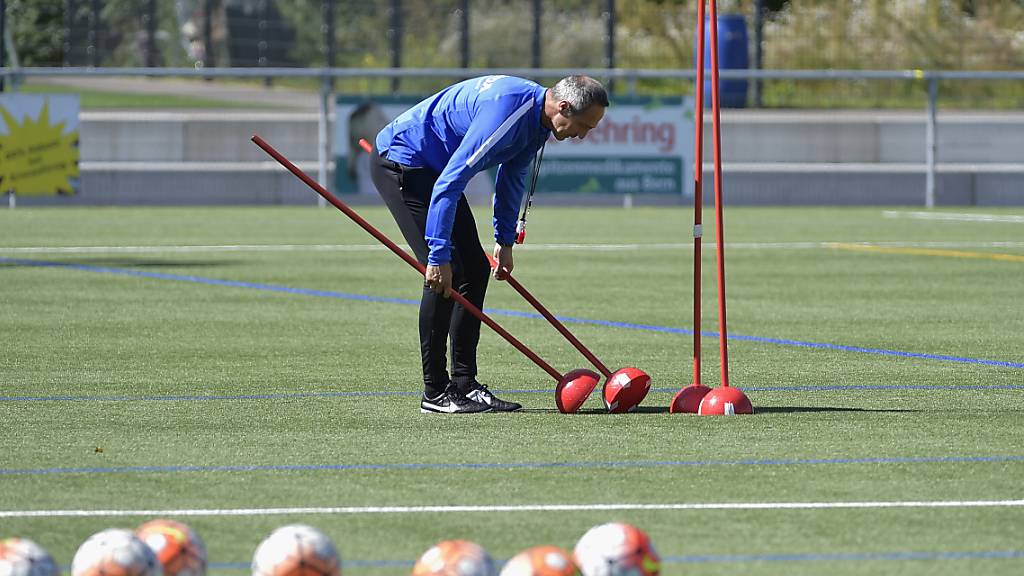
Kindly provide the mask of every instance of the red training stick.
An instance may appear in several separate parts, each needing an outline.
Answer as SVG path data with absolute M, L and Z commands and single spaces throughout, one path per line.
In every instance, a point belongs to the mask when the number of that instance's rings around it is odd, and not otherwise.
M 525 299 L 561 334 L 599 370 L 603 376 L 607 378 L 611 376 L 612 372 L 592 353 L 547 309 L 520 284 L 510 273 L 506 273 L 506 281 Z M 484 251 L 493 268 L 497 265 L 492 256 Z
M 342 212 L 416 270 L 422 275 L 426 274 L 425 266 L 398 246 L 349 207 L 297 167 L 259 136 L 254 134 L 252 141 L 312 189 Z M 501 336 L 557 381 L 561 381 L 563 376 L 479 309 L 457 292 L 449 288 L 447 294 L 472 314 Z

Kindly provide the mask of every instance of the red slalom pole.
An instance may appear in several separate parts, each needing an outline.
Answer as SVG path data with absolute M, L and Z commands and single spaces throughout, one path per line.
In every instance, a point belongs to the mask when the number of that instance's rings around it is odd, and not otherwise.
M 702 400 L 712 389 L 702 384 L 701 377 L 702 285 L 702 257 L 703 151 L 704 131 L 703 118 L 704 114 L 705 44 L 705 0 L 697 0 L 697 20 L 698 24 L 696 54 L 695 106 L 694 173 L 694 222 L 693 233 L 694 249 L 693 272 L 693 342 L 692 365 L 693 376 L 692 383 L 678 391 L 673 398 L 670 405 L 670 413 L 697 413 Z
M 709 19 L 711 54 L 713 134 L 714 140 L 715 207 L 717 255 L 717 279 L 719 314 L 719 331 L 721 370 L 721 385 L 710 391 L 701 399 L 697 412 L 701 415 L 720 415 L 753 414 L 753 408 L 749 398 L 740 390 L 729 385 L 726 310 L 724 229 L 722 188 L 720 100 L 717 20 L 716 0 L 710 0 Z
M 711 52 L 713 134 L 714 142 L 714 179 L 717 256 L 717 281 L 718 294 L 720 355 L 721 365 L 721 386 L 729 387 L 725 287 L 724 233 L 723 224 L 721 152 L 719 74 L 718 44 L 716 0 L 709 0 L 710 32 L 709 41 L 714 48 Z
M 694 385 L 685 387 L 676 394 L 670 406 L 670 412 L 694 412 L 703 415 L 753 414 L 753 406 L 742 390 L 729 386 L 725 288 L 723 203 L 722 192 L 720 100 L 717 17 L 716 0 L 709 0 L 708 20 L 712 84 L 711 92 L 714 166 L 714 185 L 717 255 L 717 277 L 721 371 L 721 385 L 713 390 L 699 384 L 700 372 L 700 283 L 701 215 L 703 96 L 704 64 L 704 0 L 698 0 L 698 46 L 700 62 L 697 67 L 697 106 L 699 111 L 696 115 L 695 170 L 695 214 L 694 246 L 695 252 L 694 304 L 695 318 Z
M 373 236 L 425 277 L 425 266 L 397 245 L 309 176 L 303 172 L 258 135 L 253 135 L 252 141 L 312 189 L 342 212 L 358 225 Z M 448 295 L 501 336 L 557 381 L 561 382 L 564 378 L 573 374 L 573 371 L 564 376 L 548 364 L 460 294 L 449 288 Z
M 696 77 L 695 114 L 694 200 L 694 258 L 693 267 L 694 271 L 693 338 L 693 386 L 701 386 L 701 324 L 702 272 L 701 268 L 702 248 L 702 223 L 703 133 L 704 92 L 705 10 L 704 0 L 698 0 L 698 38 L 697 47 L 698 61 Z

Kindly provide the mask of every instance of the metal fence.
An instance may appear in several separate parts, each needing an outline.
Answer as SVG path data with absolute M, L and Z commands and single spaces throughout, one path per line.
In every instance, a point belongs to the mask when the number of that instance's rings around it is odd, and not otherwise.
M 695 0 L 229 0 L 3 0 L 14 51 L 6 63 L 13 66 L 15 54 L 22 66 L 157 67 L 224 67 L 439 68 L 611 68 L 676 70 L 694 67 Z M 761 70 L 832 69 L 1024 70 L 1024 4 L 1018 1 L 884 0 L 841 2 L 821 0 L 721 0 L 724 68 Z M 773 107 L 884 107 L 916 105 L 905 83 L 876 81 L 868 87 L 828 79 L 796 85 L 784 78 L 753 83 L 746 105 Z M 944 87 L 943 94 L 961 107 L 1024 108 L 1024 87 L 978 81 Z M 385 80 L 346 85 L 342 89 L 419 93 L 430 87 L 397 74 Z M 673 93 L 677 87 L 659 78 L 643 78 L 631 89 L 645 93 Z
M 352 79 L 393 81 L 427 80 L 435 82 L 487 74 L 508 74 L 531 78 L 542 81 L 574 74 L 588 74 L 605 80 L 619 82 L 624 92 L 635 93 L 638 85 L 645 81 L 669 82 L 680 86 L 691 85 L 695 79 L 695 70 L 609 69 L 561 69 L 505 68 L 477 69 L 447 68 L 399 69 L 379 68 L 350 69 L 328 68 L 241 68 L 219 69 L 171 68 L 0 68 L 0 77 L 15 86 L 20 82 L 33 77 L 113 77 L 120 76 L 153 77 L 248 78 L 299 78 L 312 79 L 319 82 L 318 160 L 320 181 L 328 182 L 328 165 L 331 159 L 329 128 L 331 106 L 335 92 L 335 81 Z M 808 82 L 857 82 L 886 81 L 912 86 L 924 93 L 924 108 L 927 112 L 926 135 L 923 142 L 926 171 L 925 206 L 932 208 L 935 204 L 937 163 L 938 105 L 941 85 L 950 83 L 981 82 L 1010 82 L 1021 83 L 1024 79 L 1024 71 L 1011 72 L 993 71 L 932 71 L 912 70 L 890 71 L 834 70 L 722 70 L 721 80 Z M 678 95 L 685 93 L 681 88 Z

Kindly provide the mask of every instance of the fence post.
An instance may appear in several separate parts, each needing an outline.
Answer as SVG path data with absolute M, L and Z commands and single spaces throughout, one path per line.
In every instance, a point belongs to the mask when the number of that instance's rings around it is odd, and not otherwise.
M 101 62 L 100 52 L 101 48 L 100 14 L 102 8 L 99 0 L 92 0 L 90 5 L 89 28 L 88 35 L 89 41 L 89 45 L 87 49 L 88 60 L 88 65 L 92 67 L 96 67 L 100 66 Z
M 391 0 L 390 9 L 390 30 L 391 68 L 401 68 L 402 64 L 402 37 L 403 31 L 402 4 L 401 0 Z M 391 91 L 397 93 L 400 88 L 400 78 L 394 75 L 391 80 Z
M 321 6 L 323 25 L 322 25 L 324 49 L 325 53 L 325 67 L 330 70 L 334 68 L 336 63 L 335 28 L 335 0 L 324 0 Z M 333 75 L 330 80 L 333 90 L 334 82 Z
M 532 12 L 533 20 L 533 24 L 531 50 L 531 64 L 532 68 L 537 69 L 541 68 L 542 52 L 541 42 L 542 20 L 542 13 L 543 11 L 542 0 L 533 0 L 533 8 Z
M 615 40 L 616 16 L 616 7 L 615 0 L 606 0 L 604 16 L 606 28 L 605 35 L 605 67 L 609 69 L 614 69 L 616 65 L 615 60 Z M 614 78 L 609 78 L 607 83 L 608 93 L 614 92 L 615 86 Z
M 0 67 L 5 67 L 5 46 L 4 37 L 6 22 L 5 13 L 6 15 L 6 0 L 0 0 Z M 0 76 L 0 92 L 4 92 L 4 84 L 5 78 L 4 76 Z
M 938 78 L 932 75 L 928 75 L 928 116 L 926 130 L 926 189 L 925 204 L 926 208 L 931 209 L 935 206 L 937 140 L 937 108 Z
M 756 0 L 754 4 L 754 64 L 753 68 L 759 70 L 763 69 L 763 53 L 764 5 L 763 0 Z M 755 108 L 761 108 L 763 105 L 762 92 L 763 94 L 763 84 L 761 79 L 756 79 L 753 83 L 753 99 Z
M 157 45 L 156 41 L 157 23 L 157 6 L 156 0 L 148 0 L 144 17 L 146 33 L 145 44 L 145 66 L 151 68 L 157 66 Z
M 214 64 L 212 33 L 213 3 L 216 0 L 203 0 L 203 27 L 202 31 L 204 52 L 203 53 L 203 68 L 212 68 Z
M 461 0 L 459 9 L 460 19 L 460 67 L 465 69 L 469 67 L 470 63 L 470 28 L 469 15 L 470 5 L 469 0 Z
M 332 187 L 328 181 L 328 164 L 330 155 L 329 114 L 330 99 L 333 91 L 332 86 L 333 76 L 329 73 L 324 73 L 321 78 L 318 123 L 318 182 L 326 189 L 330 190 Z M 318 197 L 318 206 L 322 207 L 326 205 L 323 197 Z

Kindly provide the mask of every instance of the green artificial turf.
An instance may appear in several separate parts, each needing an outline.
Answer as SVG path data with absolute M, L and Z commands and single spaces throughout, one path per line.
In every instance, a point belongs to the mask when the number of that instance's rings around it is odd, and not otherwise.
M 74 93 L 79 95 L 80 108 L 88 110 L 119 109 L 147 109 L 151 108 L 170 109 L 272 109 L 279 107 L 271 105 L 222 99 L 180 95 L 168 93 L 163 94 L 135 93 L 86 89 L 70 86 L 51 84 L 36 84 L 26 83 L 18 87 L 18 91 L 29 93 Z M 197 91 L 202 86 L 197 85 Z
M 612 368 L 635 365 L 652 374 L 654 390 L 635 414 L 607 415 L 595 393 L 580 415 L 561 415 L 554 409 L 552 379 L 486 329 L 480 347 L 481 380 L 527 406 L 523 413 L 456 417 L 420 415 L 416 320 L 419 283 L 411 268 L 374 244 L 371 238 L 332 208 L 61 208 L 0 210 L 0 334 L 4 336 L 0 396 L 0 512 L 32 510 L 157 510 L 320 507 L 451 506 L 1021 500 L 1024 460 L 1024 224 L 1009 222 L 962 222 L 885 218 L 881 208 L 730 208 L 726 214 L 730 382 L 748 392 L 757 414 L 729 419 L 667 414 L 671 394 L 691 380 L 692 279 L 691 216 L 689 209 L 534 209 L 529 244 L 516 249 L 516 277 L 551 310 L 564 317 L 622 324 L 568 323 L 571 330 Z M 1001 507 L 348 513 L 181 517 L 205 538 L 215 573 L 240 574 L 259 541 L 277 525 L 305 521 L 335 539 L 351 573 L 408 574 L 410 562 L 437 540 L 468 537 L 502 560 L 529 546 L 548 543 L 570 548 L 589 526 L 617 519 L 646 529 L 665 561 L 663 574 L 1017 574 L 1024 570 L 1024 507 Z M 587 366 L 585 360 L 541 319 L 500 314 L 531 310 L 509 287 L 493 281 L 486 301 L 498 321 L 560 371 Z M 105 526 L 135 526 L 150 517 L 0 518 L 0 535 L 33 537 L 67 565 L 80 541 Z M 719 381 L 714 249 L 704 252 L 704 380 Z M 934 252 L 880 252 L 820 243 L 910 243 Z M 396 227 L 382 208 L 360 208 L 367 219 L 398 240 Z M 489 211 L 475 208 L 482 237 L 489 237 Z M 1021 210 L 949 209 L 956 212 L 1020 215 Z M 258 289 L 251 285 L 319 291 L 315 294 Z M 580 249 L 579 244 L 617 244 L 615 249 Z M 714 225 L 708 211 L 705 242 L 713 242 Z

